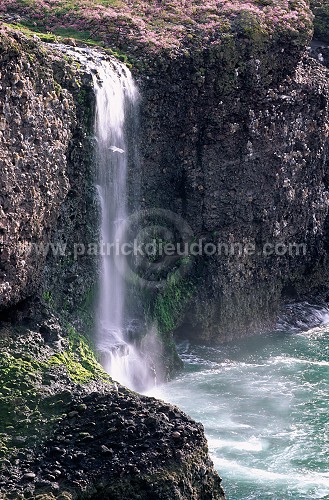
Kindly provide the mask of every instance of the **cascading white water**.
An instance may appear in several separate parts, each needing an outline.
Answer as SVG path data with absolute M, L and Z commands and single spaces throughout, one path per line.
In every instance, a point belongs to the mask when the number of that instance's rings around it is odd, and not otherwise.
M 117 63 L 113 64 L 103 60 L 93 77 L 96 96 L 95 136 L 97 140 L 98 190 L 101 202 L 102 216 L 101 232 L 102 264 L 102 271 L 100 277 L 100 290 L 98 312 L 99 324 L 98 333 L 102 341 L 105 334 L 111 345 L 118 343 L 122 344 L 123 317 L 124 311 L 125 284 L 122 276 L 118 271 L 115 264 L 115 249 L 109 246 L 115 242 L 115 234 L 118 226 L 127 217 L 126 196 L 127 156 L 127 147 L 124 130 L 127 101 L 132 103 L 136 100 L 137 92 L 130 74 L 124 71 L 123 67 Z
M 100 289 L 98 309 L 98 333 L 97 346 L 102 355 L 103 365 L 107 372 L 115 379 L 131 388 L 141 390 L 148 384 L 149 372 L 145 363 L 135 346 L 125 340 L 125 324 L 127 320 L 125 308 L 125 297 L 124 264 L 121 259 L 119 270 L 115 260 L 120 258 L 115 247 L 117 230 L 127 217 L 127 162 L 129 146 L 126 136 L 127 121 L 132 118 L 129 114 L 129 109 L 133 112 L 138 100 L 138 92 L 129 70 L 122 64 L 114 60 L 105 59 L 99 62 L 97 69 L 97 74 L 93 73 L 96 100 L 95 134 L 97 139 L 98 189 L 101 202 L 102 214 L 101 236 L 102 240 L 102 270 L 100 280 Z
M 95 137 L 97 145 L 97 188 L 100 200 L 102 220 L 101 225 L 101 265 L 99 295 L 97 307 L 97 335 L 96 344 L 105 370 L 117 381 L 133 389 L 142 390 L 150 385 L 150 371 L 145 360 L 133 343 L 126 338 L 126 327 L 129 323 L 125 303 L 125 295 L 124 262 L 121 256 L 117 254 L 116 241 L 117 231 L 127 218 L 127 168 L 129 151 L 134 151 L 136 144 L 128 144 L 126 131 L 129 120 L 133 119 L 138 103 L 139 94 L 129 69 L 114 58 L 104 56 L 99 52 L 87 49 L 71 49 L 61 46 L 59 48 L 78 60 L 88 69 L 92 76 L 96 98 Z M 118 267 L 116 259 L 121 260 Z M 120 235 L 122 242 L 122 231 Z

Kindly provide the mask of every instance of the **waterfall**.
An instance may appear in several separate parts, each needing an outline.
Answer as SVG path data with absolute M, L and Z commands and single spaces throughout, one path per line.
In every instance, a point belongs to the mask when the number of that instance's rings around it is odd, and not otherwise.
M 144 356 L 139 351 L 128 333 L 129 326 L 132 322 L 126 307 L 126 286 L 124 274 L 125 267 L 123 258 L 118 252 L 116 236 L 128 217 L 127 206 L 127 178 L 128 156 L 130 152 L 134 155 L 136 145 L 127 139 L 127 130 L 137 111 L 139 94 L 129 69 L 113 57 L 105 56 L 98 51 L 87 49 L 70 49 L 64 46 L 60 48 L 73 57 L 79 60 L 92 76 L 96 100 L 95 127 L 97 174 L 96 182 L 101 208 L 101 238 L 100 245 L 101 263 L 98 302 L 96 309 L 96 345 L 104 368 L 114 379 L 132 389 L 142 391 L 151 384 L 150 370 Z M 119 238 L 122 242 L 122 230 Z
M 120 271 L 115 260 L 121 259 L 117 248 L 113 248 L 117 242 L 116 235 L 120 226 L 127 219 L 127 160 L 130 148 L 134 148 L 133 144 L 128 144 L 126 131 L 129 120 L 132 120 L 138 101 L 138 92 L 130 72 L 124 65 L 114 60 L 105 59 L 98 65 L 97 74 L 93 74 L 96 102 L 95 134 L 97 142 L 98 190 L 101 202 L 102 214 L 101 235 L 102 241 L 101 248 L 108 250 L 102 252 L 102 267 L 100 279 L 100 291 L 97 315 L 98 319 L 97 346 L 102 355 L 102 362 L 107 372 L 115 379 L 131 388 L 141 390 L 147 383 L 149 376 L 145 363 L 137 349 L 132 343 L 127 341 L 125 334 L 129 320 L 125 304 L 125 283 L 123 272 L 124 260 L 120 262 Z

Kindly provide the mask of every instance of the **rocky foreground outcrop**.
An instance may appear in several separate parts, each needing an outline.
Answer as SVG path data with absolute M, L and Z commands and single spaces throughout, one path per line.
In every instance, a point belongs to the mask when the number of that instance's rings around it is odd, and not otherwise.
M 0 377 L 0 495 L 2 499 L 32 498 L 41 500 L 60 499 L 145 499 L 154 498 L 167 500 L 178 499 L 224 499 L 219 478 L 209 458 L 202 425 L 196 423 L 175 407 L 155 399 L 141 396 L 113 383 L 98 364 L 86 341 L 71 328 L 67 330 L 52 314 L 37 327 L 29 328 L 0 322 Z

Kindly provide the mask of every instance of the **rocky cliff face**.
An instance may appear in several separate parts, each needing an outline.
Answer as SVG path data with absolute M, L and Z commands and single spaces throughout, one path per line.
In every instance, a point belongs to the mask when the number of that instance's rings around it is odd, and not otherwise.
M 326 162 L 328 119 L 328 102 L 327 73 L 321 66 L 303 56 L 312 35 L 312 16 L 308 2 L 269 2 L 264 5 L 252 0 L 241 6 L 240 2 L 185 2 L 183 10 L 181 2 L 125 2 L 105 7 L 96 19 L 95 12 L 99 7 L 96 0 L 87 9 L 83 6 L 70 12 L 72 26 L 78 27 L 101 43 L 127 53 L 134 65 L 143 95 L 141 127 L 141 199 L 143 208 L 170 210 L 188 224 L 195 240 L 205 244 L 221 245 L 220 255 L 205 255 L 174 262 L 168 273 L 166 286 L 139 290 L 141 301 L 152 323 L 156 323 L 169 348 L 167 357 L 172 358 L 173 348 L 171 333 L 179 328 L 200 339 L 223 340 L 273 326 L 280 303 L 288 298 L 328 298 L 325 284 L 327 256 L 326 244 L 327 190 Z M 93 207 L 93 194 L 90 188 L 90 162 L 83 162 L 86 175 L 67 174 L 63 146 L 55 163 L 64 172 L 52 203 L 52 211 L 32 214 L 40 219 L 38 241 L 50 241 L 41 221 L 61 217 L 60 227 L 69 227 L 70 231 L 60 230 L 54 240 L 61 242 L 70 234 L 84 242 L 84 220 L 87 206 Z M 87 259 L 78 263 L 59 258 L 49 262 L 47 276 L 42 279 L 46 296 L 69 311 L 74 310 L 75 298 L 82 299 L 92 288 L 93 279 L 89 271 L 95 264 Z M 5 19 L 63 34 L 67 18 L 61 19 L 55 7 L 38 1 L 21 4 L 15 1 L 0 8 Z M 35 290 L 45 260 L 32 255 L 12 264 L 5 253 L 6 276 L 14 276 L 15 268 L 27 264 L 18 274 L 26 284 L 11 285 L 12 278 L 6 278 L 7 303 L 14 303 Z M 83 111 L 75 104 L 69 111 L 72 124 L 68 132 L 73 138 L 71 155 L 77 163 L 88 148 L 76 146 L 85 132 L 78 114 Z M 316 15 L 316 31 L 327 7 L 324 1 L 313 1 L 312 7 Z M 94 240 L 92 228 L 96 226 L 88 223 L 88 239 Z M 19 246 L 25 237 L 19 236 L 9 247 Z M 77 206 L 83 207 L 84 217 L 74 215 Z M 85 204 L 79 197 L 81 192 L 88 193 Z M 40 8 L 44 12 L 48 24 L 39 15 Z M 183 267 L 184 280 L 177 272 Z M 50 111 L 57 104 L 50 101 Z
M 315 17 L 314 22 L 314 37 L 329 44 L 329 6 L 327 0 L 311 0 L 311 7 L 313 11 Z
M 48 68 L 38 61 L 32 51 L 29 59 L 14 39 L 5 38 L 2 33 L 1 40 L 1 63 L 2 67 L 1 84 L 1 221 L 1 308 L 17 303 L 35 290 L 44 266 L 44 259 L 39 259 L 33 251 L 28 256 L 23 249 L 31 243 L 46 243 L 57 218 L 60 206 L 69 191 L 69 182 L 66 170 L 66 152 L 72 135 L 71 127 L 74 117 L 66 94 L 61 100 L 57 94 L 53 79 Z
M 74 244 L 82 245 L 98 241 L 99 212 L 94 190 L 93 149 L 93 97 L 89 77 L 80 71 L 76 62 L 57 54 L 56 48 L 45 48 L 38 39 L 32 40 L 12 30 L 2 29 L 0 33 L 0 97 L 1 123 L 0 141 L 1 161 L 0 234 L 2 243 L 0 257 L 0 496 L 5 499 L 16 498 L 64 499 L 95 498 L 130 499 L 134 498 L 185 499 L 225 499 L 219 477 L 210 461 L 202 427 L 174 407 L 133 393 L 113 382 L 98 363 L 88 342 L 76 329 L 89 332 L 92 326 L 88 308 L 97 275 L 98 260 L 86 254 L 74 260 Z
M 37 295 L 46 297 L 48 301 L 57 302 L 63 307 L 65 292 L 66 308 L 78 304 L 94 283 L 96 263 L 86 256 L 75 263 L 72 255 L 73 243 L 93 241 L 97 238 L 96 219 L 98 214 L 93 191 L 92 145 L 90 135 L 92 124 L 92 90 L 88 79 L 79 75 L 77 67 L 43 48 L 40 42 L 22 37 L 14 32 L 9 35 L 3 29 L 0 34 L 1 94 L 1 131 L 0 144 L 1 156 L 0 289 L 0 310 L 13 306 L 29 297 Z M 75 279 L 79 280 L 74 291 L 68 287 Z
M 182 306 L 173 308 L 167 292 L 159 292 L 154 304 L 153 314 L 163 332 L 176 328 L 176 332 L 198 339 L 221 341 L 274 327 L 280 303 L 299 298 L 327 300 L 328 256 L 327 252 L 328 200 L 328 184 L 327 173 L 329 109 L 328 74 L 324 67 L 305 55 L 295 67 L 277 66 L 275 56 L 285 58 L 287 46 L 278 44 L 274 51 L 265 52 L 263 46 L 242 44 L 238 41 L 234 46 L 229 45 L 169 61 L 159 62 L 155 73 L 143 81 L 143 126 L 142 197 L 146 208 L 166 208 L 179 215 L 190 226 L 195 241 L 202 240 L 202 255 L 191 259 L 192 267 L 175 286 Z M 222 249 L 214 255 L 206 255 L 207 243 Z M 177 262 L 169 273 L 168 284 L 170 288 L 170 274 L 174 276 L 182 263 Z M 176 324 L 166 322 L 166 315 L 176 316 Z

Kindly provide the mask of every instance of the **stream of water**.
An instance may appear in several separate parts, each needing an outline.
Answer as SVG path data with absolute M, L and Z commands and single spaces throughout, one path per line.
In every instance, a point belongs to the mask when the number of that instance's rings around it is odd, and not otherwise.
M 218 347 L 210 347 L 191 345 L 187 342 L 180 345 L 179 350 L 185 364 L 185 371 L 171 382 L 152 391 L 152 395 L 175 404 L 195 419 L 203 423 L 208 440 L 211 456 L 223 480 L 223 484 L 228 500 L 291 500 L 329 499 L 329 421 L 328 417 L 329 399 L 329 314 L 316 311 L 311 314 L 321 320 L 321 324 L 303 331 L 282 321 L 278 331 Z M 300 307 L 300 323 L 305 327 L 309 312 Z
M 135 344 L 128 339 L 129 323 L 132 319 L 126 306 L 125 257 L 112 245 L 118 242 L 126 242 L 122 229 L 128 217 L 127 182 L 128 155 L 135 146 L 127 140 L 127 129 L 137 111 L 138 101 L 138 91 L 128 67 L 113 59 L 103 58 L 97 64 L 97 71 L 92 72 L 96 97 L 95 135 L 97 143 L 97 187 L 101 203 L 102 220 L 101 227 L 101 247 L 107 250 L 102 253 L 101 261 L 100 286 L 97 313 L 97 348 L 101 355 L 102 363 L 106 371 L 116 380 L 132 389 L 140 390 L 149 385 L 149 368 Z
M 139 390 L 149 386 L 152 378 L 149 367 L 142 354 L 131 339 L 134 318 L 130 317 L 126 302 L 125 257 L 121 250 L 121 246 L 125 239 L 124 227 L 129 216 L 127 191 L 128 161 L 129 157 L 136 160 L 136 148 L 135 139 L 132 133 L 132 140 L 128 141 L 128 130 L 132 128 L 138 114 L 139 93 L 129 69 L 118 60 L 99 51 L 81 48 L 72 49 L 64 45 L 57 44 L 55 47 L 79 62 L 86 72 L 91 73 L 96 100 L 94 132 L 96 147 L 96 184 L 101 211 L 99 252 L 100 264 L 98 300 L 96 306 L 96 347 L 105 370 L 116 380 L 132 389 Z M 137 170 L 136 161 L 133 167 Z M 136 170 L 135 177 L 139 176 Z

